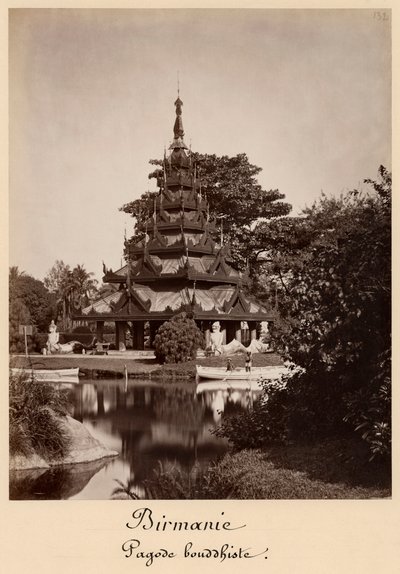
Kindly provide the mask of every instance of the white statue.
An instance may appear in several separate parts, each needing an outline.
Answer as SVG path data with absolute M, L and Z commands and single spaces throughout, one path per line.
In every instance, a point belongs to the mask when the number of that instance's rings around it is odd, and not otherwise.
M 223 334 L 220 329 L 221 329 L 221 326 L 219 321 L 217 321 L 212 324 L 212 332 L 210 336 L 211 346 L 211 351 L 215 354 L 221 354 L 222 352 L 222 348 Z
M 58 352 L 59 350 L 59 334 L 57 331 L 57 327 L 55 323 L 53 319 L 49 327 L 49 332 L 47 342 L 47 351 L 50 355 L 53 352 Z

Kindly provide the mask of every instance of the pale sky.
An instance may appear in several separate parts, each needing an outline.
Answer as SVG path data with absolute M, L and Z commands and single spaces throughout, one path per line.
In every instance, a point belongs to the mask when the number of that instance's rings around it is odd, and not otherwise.
M 245 152 L 251 161 L 263 169 L 258 180 L 265 189 L 278 188 L 294 207 L 293 214 L 319 197 L 321 190 L 332 195 L 358 187 L 365 178 L 375 178 L 380 164 L 391 167 L 391 86 L 390 21 L 377 20 L 372 10 L 120 10 L 11 10 L 10 27 L 10 263 L 42 280 L 57 258 L 72 266 L 83 264 L 100 279 L 103 260 L 115 270 L 120 265 L 125 225 L 129 236 L 132 232 L 132 219 L 117 210 L 121 205 L 139 197 L 146 189 L 155 190 L 155 180 L 148 180 L 149 158 L 160 158 L 171 140 L 179 69 L 185 140 L 197 152 L 229 156 Z

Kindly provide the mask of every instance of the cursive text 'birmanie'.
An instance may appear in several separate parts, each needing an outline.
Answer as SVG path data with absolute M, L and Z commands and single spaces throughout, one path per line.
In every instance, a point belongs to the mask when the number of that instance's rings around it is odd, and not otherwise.
M 132 520 L 125 525 L 131 529 L 140 528 L 144 530 L 153 530 L 161 532 L 170 531 L 230 531 L 245 528 L 245 524 L 237 526 L 232 525 L 231 522 L 225 520 L 223 516 L 225 512 L 221 512 L 221 516 L 218 520 L 196 521 L 191 522 L 187 521 L 176 521 L 168 520 L 164 514 L 161 520 L 154 517 L 151 509 L 146 507 L 135 510 L 132 514 Z

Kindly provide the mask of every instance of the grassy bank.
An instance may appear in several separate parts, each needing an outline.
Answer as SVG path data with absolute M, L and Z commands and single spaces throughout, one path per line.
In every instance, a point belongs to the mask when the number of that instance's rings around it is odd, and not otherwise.
M 382 469 L 360 468 L 356 462 L 344 463 L 343 456 L 343 446 L 333 442 L 301 447 L 278 447 L 268 450 L 244 450 L 237 453 L 228 453 L 218 463 L 211 465 L 204 473 L 195 468 L 189 473 L 185 473 L 175 468 L 159 468 L 153 479 L 146 482 L 147 497 L 155 499 L 365 499 L 390 497 L 390 486 L 388 476 Z
M 30 368 L 54 369 L 79 367 L 80 371 L 88 376 L 93 376 L 94 371 L 97 375 L 109 378 L 115 376 L 120 377 L 124 375 L 125 364 L 130 377 L 135 377 L 169 379 L 192 379 L 196 373 L 196 365 L 226 367 L 227 357 L 200 357 L 195 360 L 184 363 L 167 365 L 161 365 L 152 357 L 126 355 L 122 354 L 114 356 L 110 356 L 72 355 L 58 355 L 42 357 L 41 355 L 33 355 L 28 359 L 21 356 L 12 358 L 12 366 Z M 282 359 L 274 353 L 266 354 L 253 354 L 253 363 L 255 367 L 282 365 Z M 233 367 L 244 367 L 245 359 L 243 353 L 231 356 Z

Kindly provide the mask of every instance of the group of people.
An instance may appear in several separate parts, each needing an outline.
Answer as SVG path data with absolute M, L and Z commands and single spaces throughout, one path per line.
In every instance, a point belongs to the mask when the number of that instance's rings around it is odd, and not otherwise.
M 245 372 L 251 372 L 252 364 L 252 355 L 251 351 L 247 351 L 249 352 L 246 352 L 245 365 Z M 228 356 L 227 361 L 226 371 L 233 371 L 234 369 L 231 358 L 229 357 Z
M 210 344 L 211 349 L 210 349 L 213 354 L 222 354 L 223 340 L 223 334 L 220 329 L 220 324 L 218 320 L 212 324 L 212 332 L 210 337 L 211 345 Z M 246 351 L 245 366 L 245 372 L 251 372 L 252 364 L 252 351 Z M 226 371 L 233 371 L 234 369 L 231 359 L 228 356 L 227 361 Z

